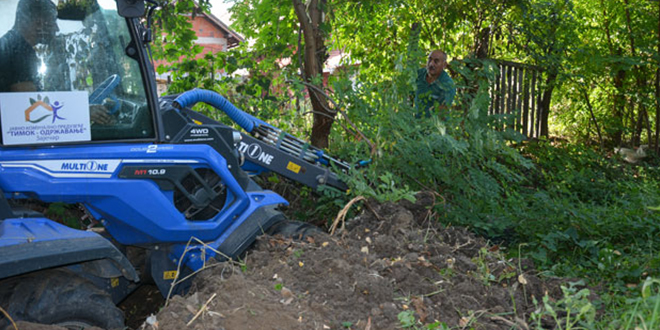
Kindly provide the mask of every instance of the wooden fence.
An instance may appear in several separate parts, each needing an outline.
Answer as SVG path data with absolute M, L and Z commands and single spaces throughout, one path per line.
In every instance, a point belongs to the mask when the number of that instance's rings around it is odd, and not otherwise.
M 548 109 L 543 109 L 541 100 L 543 93 L 542 84 L 543 72 L 537 67 L 513 62 L 498 60 L 499 73 L 494 81 L 491 85 L 491 104 L 488 111 L 489 115 L 507 114 L 516 116 L 513 128 L 529 138 L 537 138 L 541 136 L 541 131 L 543 117 L 542 113 Z

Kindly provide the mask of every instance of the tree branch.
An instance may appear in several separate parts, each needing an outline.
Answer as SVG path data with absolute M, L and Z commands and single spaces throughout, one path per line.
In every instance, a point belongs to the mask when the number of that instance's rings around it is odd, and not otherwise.
M 356 126 L 348 117 L 344 111 L 341 111 L 341 107 L 334 101 L 335 100 L 316 86 L 303 81 L 302 83 L 309 88 L 313 89 L 313 93 L 319 93 L 323 95 L 326 99 L 332 103 L 337 110 L 327 108 L 324 104 L 323 106 L 326 111 L 330 113 L 340 113 L 352 128 L 354 132 L 352 132 L 344 125 L 340 121 L 339 123 L 342 127 L 346 131 L 354 135 L 357 135 L 369 145 L 372 154 L 376 153 L 375 145 L 368 139 L 364 133 L 359 130 Z M 334 120 L 334 117 L 328 114 L 314 111 L 304 112 L 303 114 L 311 113 L 325 116 Z M 292 83 L 291 79 L 286 81 L 289 83 Z

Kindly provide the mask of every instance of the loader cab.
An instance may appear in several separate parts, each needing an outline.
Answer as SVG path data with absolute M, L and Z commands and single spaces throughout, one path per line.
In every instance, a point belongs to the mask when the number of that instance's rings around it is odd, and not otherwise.
M 140 37 L 141 27 L 136 17 L 142 13 L 124 5 L 127 1 L 119 0 L 119 10 L 126 18 L 119 15 L 117 2 L 113 0 L 2 0 L 0 5 L 0 103 L 1 143 L 5 146 L 48 145 L 66 143 L 137 141 L 155 141 L 157 121 L 154 115 L 157 104 L 153 78 L 153 70 Z

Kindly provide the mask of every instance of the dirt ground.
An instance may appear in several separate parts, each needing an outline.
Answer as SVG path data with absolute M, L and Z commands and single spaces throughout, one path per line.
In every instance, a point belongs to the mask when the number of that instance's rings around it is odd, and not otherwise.
M 449 327 L 461 329 L 524 329 L 529 325 L 525 319 L 534 308 L 532 297 L 539 299 L 547 292 L 551 294 L 559 292 L 557 285 L 549 285 L 538 278 L 532 264 L 523 260 L 507 260 L 498 248 L 460 228 L 441 228 L 427 219 L 433 196 L 422 193 L 415 204 L 405 202 L 394 204 L 375 205 L 347 223 L 345 228 L 332 236 L 324 234 L 299 242 L 277 236 L 261 238 L 242 264 L 217 264 L 202 272 L 195 281 L 192 292 L 186 297 L 174 297 L 144 328 L 166 330 L 185 329 L 389 329 L 445 323 Z
M 557 281 L 543 282 L 528 261 L 506 259 L 498 248 L 460 228 L 444 228 L 428 220 L 433 198 L 431 194 L 419 194 L 415 204 L 406 201 L 395 204 L 372 205 L 360 215 L 346 222 L 346 227 L 332 235 L 320 234 L 302 241 L 294 241 L 288 238 L 267 236 L 261 237 L 242 263 L 215 263 L 198 275 L 189 295 L 172 297 L 167 305 L 141 325 L 132 328 L 165 330 L 198 329 L 228 330 L 235 329 L 357 329 L 364 330 L 409 328 L 420 329 L 425 325 L 444 323 L 453 329 L 526 329 L 531 326 L 527 316 L 535 308 L 532 296 L 540 301 L 546 292 L 552 296 L 560 292 Z M 56 327 L 40 328 L 36 325 L 22 324 L 20 330 L 52 330 Z

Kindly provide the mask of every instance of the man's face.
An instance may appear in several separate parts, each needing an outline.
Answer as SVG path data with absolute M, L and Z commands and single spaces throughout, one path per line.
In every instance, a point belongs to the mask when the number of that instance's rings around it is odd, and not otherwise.
M 49 7 L 42 15 L 34 17 L 33 21 L 36 37 L 36 43 L 42 43 L 47 44 L 54 38 L 56 34 L 59 30 L 56 20 L 57 16 L 57 12 L 53 7 L 52 11 Z
M 440 73 L 444 70 L 447 65 L 446 60 L 446 55 L 439 51 L 434 51 L 429 55 L 426 67 L 428 72 L 430 76 L 436 77 L 440 75 Z
M 59 30 L 57 23 L 57 9 L 54 3 L 50 0 L 22 0 L 19 4 L 16 19 L 16 27 L 31 45 L 40 44 L 49 44 L 54 38 Z

